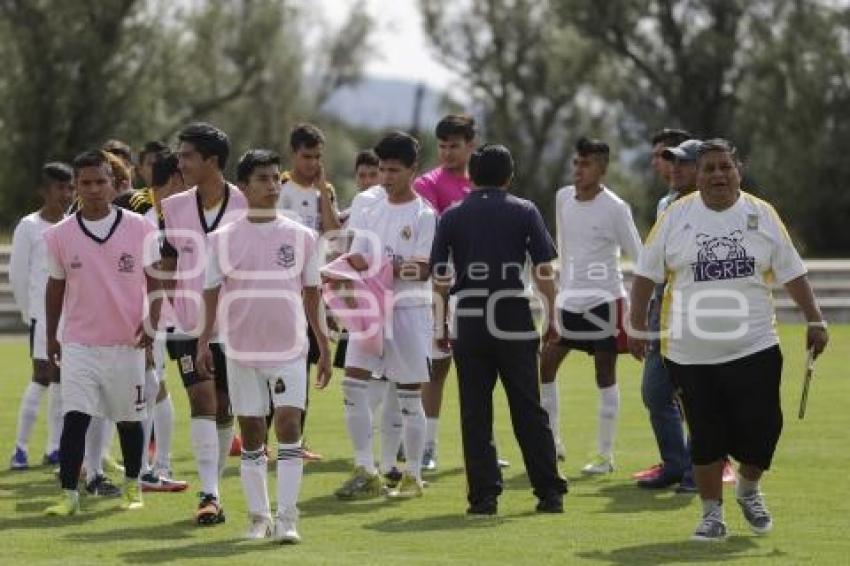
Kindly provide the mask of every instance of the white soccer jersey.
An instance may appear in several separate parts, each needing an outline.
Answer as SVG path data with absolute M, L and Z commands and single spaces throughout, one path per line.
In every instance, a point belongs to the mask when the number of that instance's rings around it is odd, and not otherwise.
M 605 186 L 591 201 L 578 201 L 575 197 L 576 191 L 574 186 L 566 186 L 556 193 L 556 219 L 558 250 L 560 269 L 560 292 L 558 307 L 573 312 L 584 312 L 600 304 L 626 296 L 620 262 L 621 249 L 634 262 L 640 253 L 641 241 L 633 220 L 629 205 Z
M 393 204 L 386 198 L 378 200 L 360 212 L 350 225 L 356 232 L 351 249 L 353 253 L 360 253 L 369 258 L 382 254 L 396 262 L 409 260 L 414 261 L 428 262 L 436 226 L 436 214 L 424 200 L 417 196 L 414 200 L 401 204 Z M 399 307 L 426 306 L 431 304 L 431 281 L 404 281 L 397 278 L 394 282 L 395 305 Z
M 53 224 L 43 219 L 38 211 L 23 217 L 14 231 L 9 271 L 9 277 L 16 303 L 25 323 L 29 324 L 32 319 L 45 323 L 45 295 L 48 273 L 46 244 L 43 235 Z
M 278 203 L 278 209 L 288 212 L 301 224 L 318 232 L 321 230 L 321 220 L 320 195 L 319 190 L 312 187 L 303 187 L 291 179 L 282 185 Z
M 351 202 L 347 226 L 351 226 L 359 220 L 357 220 L 364 210 L 386 198 L 386 190 L 380 185 L 375 185 L 356 194 Z
M 635 272 L 658 283 L 667 282 L 662 306 L 661 327 L 670 334 L 662 336 L 661 345 L 664 356 L 679 364 L 712 364 L 735 360 L 760 351 L 778 343 L 771 286 L 774 281 L 784 284 L 806 273 L 806 269 L 781 220 L 771 205 L 743 191 L 733 206 L 721 212 L 708 209 L 697 191 L 672 203 L 650 232 Z

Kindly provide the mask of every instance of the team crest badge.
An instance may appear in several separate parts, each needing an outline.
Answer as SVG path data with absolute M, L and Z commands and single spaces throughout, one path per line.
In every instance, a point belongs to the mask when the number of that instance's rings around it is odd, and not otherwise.
M 131 254 L 127 253 L 122 253 L 119 259 L 118 264 L 118 271 L 124 273 L 133 273 L 135 266 L 135 259 Z
M 71 269 L 79 269 L 82 267 L 82 263 L 79 257 L 80 256 L 75 255 L 70 263 L 70 264 Z
M 279 249 L 277 253 L 277 264 L 285 268 L 292 268 L 295 264 L 295 250 L 293 246 L 287 244 L 283 244 Z
M 752 231 L 758 230 L 758 215 L 754 214 L 747 214 L 747 230 Z
M 412 230 L 410 226 L 406 226 L 402 229 L 400 234 L 403 240 L 409 240 L 412 236 Z
M 282 378 L 278 378 L 275 384 L 274 389 L 275 394 L 281 394 L 285 392 L 285 386 L 284 382 Z

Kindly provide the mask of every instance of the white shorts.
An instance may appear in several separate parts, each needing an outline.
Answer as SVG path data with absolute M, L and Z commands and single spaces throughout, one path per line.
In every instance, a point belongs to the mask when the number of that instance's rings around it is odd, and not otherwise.
M 376 356 L 363 350 L 357 339 L 349 339 L 345 362 L 346 367 L 363 369 L 372 372 L 373 376 L 382 376 L 395 383 L 404 385 L 429 382 L 430 378 L 430 357 L 433 332 L 432 316 L 430 307 L 395 308 L 392 317 L 392 333 L 385 334 L 383 356 Z
M 276 408 L 286 406 L 304 410 L 306 399 L 307 377 L 307 357 L 300 357 L 275 368 L 255 368 L 246 366 L 226 357 L 228 387 L 232 413 L 236 416 L 257 417 L 264 417 L 269 414 L 271 404 Z
M 42 321 L 35 319 L 31 319 L 30 328 L 30 357 L 34 360 L 48 360 L 46 346 L 47 339 L 46 332 L 46 324 Z
M 61 396 L 63 413 L 76 411 L 95 416 L 105 417 L 115 422 L 140 421 L 146 417 L 145 362 L 144 350 L 129 346 L 84 346 L 76 344 L 63 344 L 61 360 Z

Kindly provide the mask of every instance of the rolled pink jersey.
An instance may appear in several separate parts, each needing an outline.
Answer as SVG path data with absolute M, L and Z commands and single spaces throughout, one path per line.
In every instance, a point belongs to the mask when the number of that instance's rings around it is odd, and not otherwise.
M 368 272 L 360 272 L 354 269 L 347 260 L 352 254 L 345 254 L 323 267 L 320 272 L 323 277 L 351 282 L 357 306 L 353 308 L 346 303 L 344 295 L 331 288 L 329 282 L 322 285 L 323 299 L 332 313 L 348 331 L 350 342 L 361 342 L 366 352 L 379 356 L 383 355 L 384 327 L 387 311 L 392 308 L 393 267 L 389 259 L 383 258 L 379 269 Z
M 464 200 L 471 190 L 471 183 L 468 177 L 455 175 L 441 166 L 422 175 L 415 180 L 413 187 L 415 191 L 433 207 L 440 216 L 444 211 L 457 202 Z

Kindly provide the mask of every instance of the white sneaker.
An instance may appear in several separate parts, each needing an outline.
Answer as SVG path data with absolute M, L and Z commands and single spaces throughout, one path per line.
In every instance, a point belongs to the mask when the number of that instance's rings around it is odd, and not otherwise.
M 293 506 L 277 513 L 274 523 L 274 532 L 273 536 L 275 541 L 284 544 L 296 544 L 301 542 L 301 538 L 296 529 L 298 514 L 297 508 Z
M 270 516 L 256 515 L 250 515 L 250 523 L 245 535 L 245 538 L 251 540 L 258 540 L 272 537 L 273 525 L 272 520 Z
M 611 473 L 614 471 L 613 458 L 599 455 L 596 458 L 582 468 L 582 473 L 588 475 L 601 475 Z

